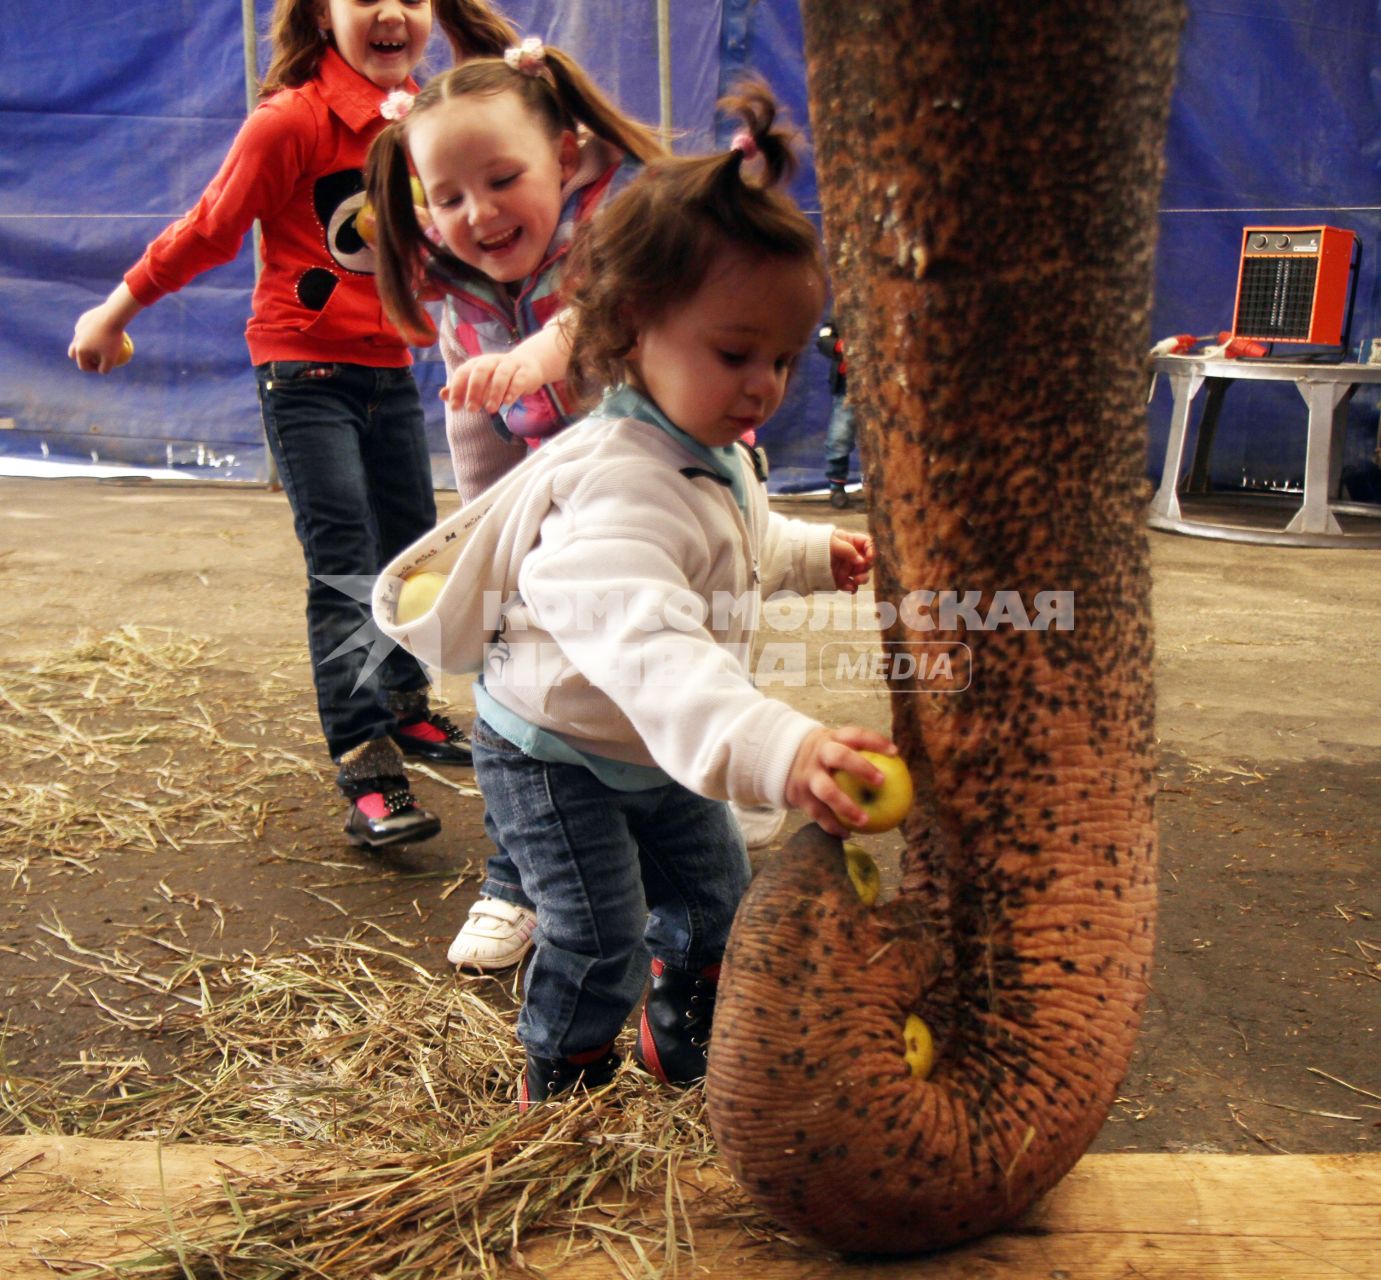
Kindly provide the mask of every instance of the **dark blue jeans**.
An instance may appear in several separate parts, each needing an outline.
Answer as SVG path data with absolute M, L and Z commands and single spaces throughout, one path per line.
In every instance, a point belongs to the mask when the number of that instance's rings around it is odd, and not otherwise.
M 518 1036 L 530 1054 L 554 1058 L 600 1047 L 616 1036 L 640 997 L 653 956 L 676 968 L 695 971 L 721 960 L 733 916 L 751 876 L 742 835 L 724 803 L 705 799 L 674 783 L 639 792 L 609 789 L 582 765 L 538 762 L 477 719 L 471 734 L 476 773 L 486 803 L 485 828 L 499 850 L 512 858 L 539 918 L 535 949 L 526 975 L 524 1003 L 518 1021 Z
M 364 743 L 385 736 L 396 722 L 381 700 L 385 692 L 415 691 L 428 685 L 427 673 L 409 653 L 393 644 L 375 671 L 369 668 L 371 645 L 336 651 L 362 628 L 380 638 L 372 623 L 369 589 L 385 562 L 435 526 L 436 510 L 423 415 L 411 369 L 280 360 L 256 367 L 264 429 L 292 512 L 306 561 L 308 642 L 321 724 L 334 759 Z
M 833 396 L 827 428 L 825 450 L 826 464 L 825 468 L 827 481 L 831 484 L 845 484 L 848 480 L 850 469 L 850 458 L 856 443 L 856 428 L 851 405 L 846 394 Z

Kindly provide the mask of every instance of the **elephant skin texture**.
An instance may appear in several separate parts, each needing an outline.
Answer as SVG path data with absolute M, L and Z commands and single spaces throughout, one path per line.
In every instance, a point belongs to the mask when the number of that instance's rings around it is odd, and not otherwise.
M 897 603 L 919 591 L 979 593 L 968 625 L 934 607 L 904 614 L 884 639 L 928 661 L 891 687 L 894 734 L 917 784 L 896 899 L 869 909 L 849 882 L 838 842 L 810 827 L 759 873 L 738 915 L 721 982 L 707 1085 L 712 1126 L 731 1170 L 754 1201 L 790 1230 L 846 1252 L 915 1252 L 947 1246 L 1011 1222 L 1067 1172 L 1097 1135 L 1127 1067 L 1148 985 L 1154 936 L 1153 707 L 1142 396 L 1162 147 L 1182 11 L 1178 3 L 900 4 L 807 0 L 803 6 L 817 172 L 878 549 L 878 599 Z M 1017 592 L 1030 612 L 1041 591 L 1071 592 L 1072 625 L 1033 629 L 987 616 L 999 593 Z M 913 1074 L 903 1054 L 906 1018 L 918 1014 L 933 1035 L 936 1059 L 929 1077 Z

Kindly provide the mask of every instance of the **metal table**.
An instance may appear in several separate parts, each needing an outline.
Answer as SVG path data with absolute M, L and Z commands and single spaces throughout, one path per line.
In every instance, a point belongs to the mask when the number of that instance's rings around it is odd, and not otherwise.
M 1337 502 L 1348 400 L 1359 385 L 1381 383 L 1381 365 L 1288 363 L 1272 360 L 1203 358 L 1190 355 L 1156 357 L 1152 369 L 1167 375 L 1173 394 L 1173 407 L 1160 486 L 1148 507 L 1150 527 L 1188 534 L 1246 542 L 1324 547 L 1381 547 L 1381 531 L 1346 532 L 1338 522 L 1336 512 L 1381 518 L 1381 506 Z M 1208 493 L 1208 465 L 1218 414 L 1230 383 L 1241 380 L 1293 382 L 1309 410 L 1303 502 L 1284 528 L 1251 527 L 1186 519 L 1179 503 L 1182 493 Z M 1193 402 L 1205 384 L 1209 388 L 1187 483 L 1180 483 Z

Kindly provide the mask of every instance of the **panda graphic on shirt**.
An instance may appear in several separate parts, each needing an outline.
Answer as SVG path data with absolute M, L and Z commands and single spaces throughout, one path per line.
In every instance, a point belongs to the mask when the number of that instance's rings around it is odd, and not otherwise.
M 373 275 L 375 271 L 374 249 L 362 239 L 356 226 L 356 218 L 365 202 L 365 184 L 362 172 L 356 168 L 324 175 L 314 183 L 313 202 L 319 224 L 324 229 L 326 248 L 334 262 L 348 273 Z M 313 311 L 322 311 L 337 285 L 339 277 L 329 268 L 313 267 L 304 272 L 297 282 L 296 291 L 301 304 Z

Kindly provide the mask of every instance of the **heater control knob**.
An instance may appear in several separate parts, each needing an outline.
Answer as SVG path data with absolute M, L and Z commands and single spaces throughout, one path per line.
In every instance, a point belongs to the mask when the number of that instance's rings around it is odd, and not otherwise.
M 1289 248 L 1291 243 L 1290 235 L 1282 234 L 1276 237 L 1275 242 L 1275 248 L 1282 250 Z
M 1262 250 L 1266 248 L 1268 244 L 1268 237 L 1262 233 L 1258 233 L 1251 237 L 1250 247 L 1257 250 Z

